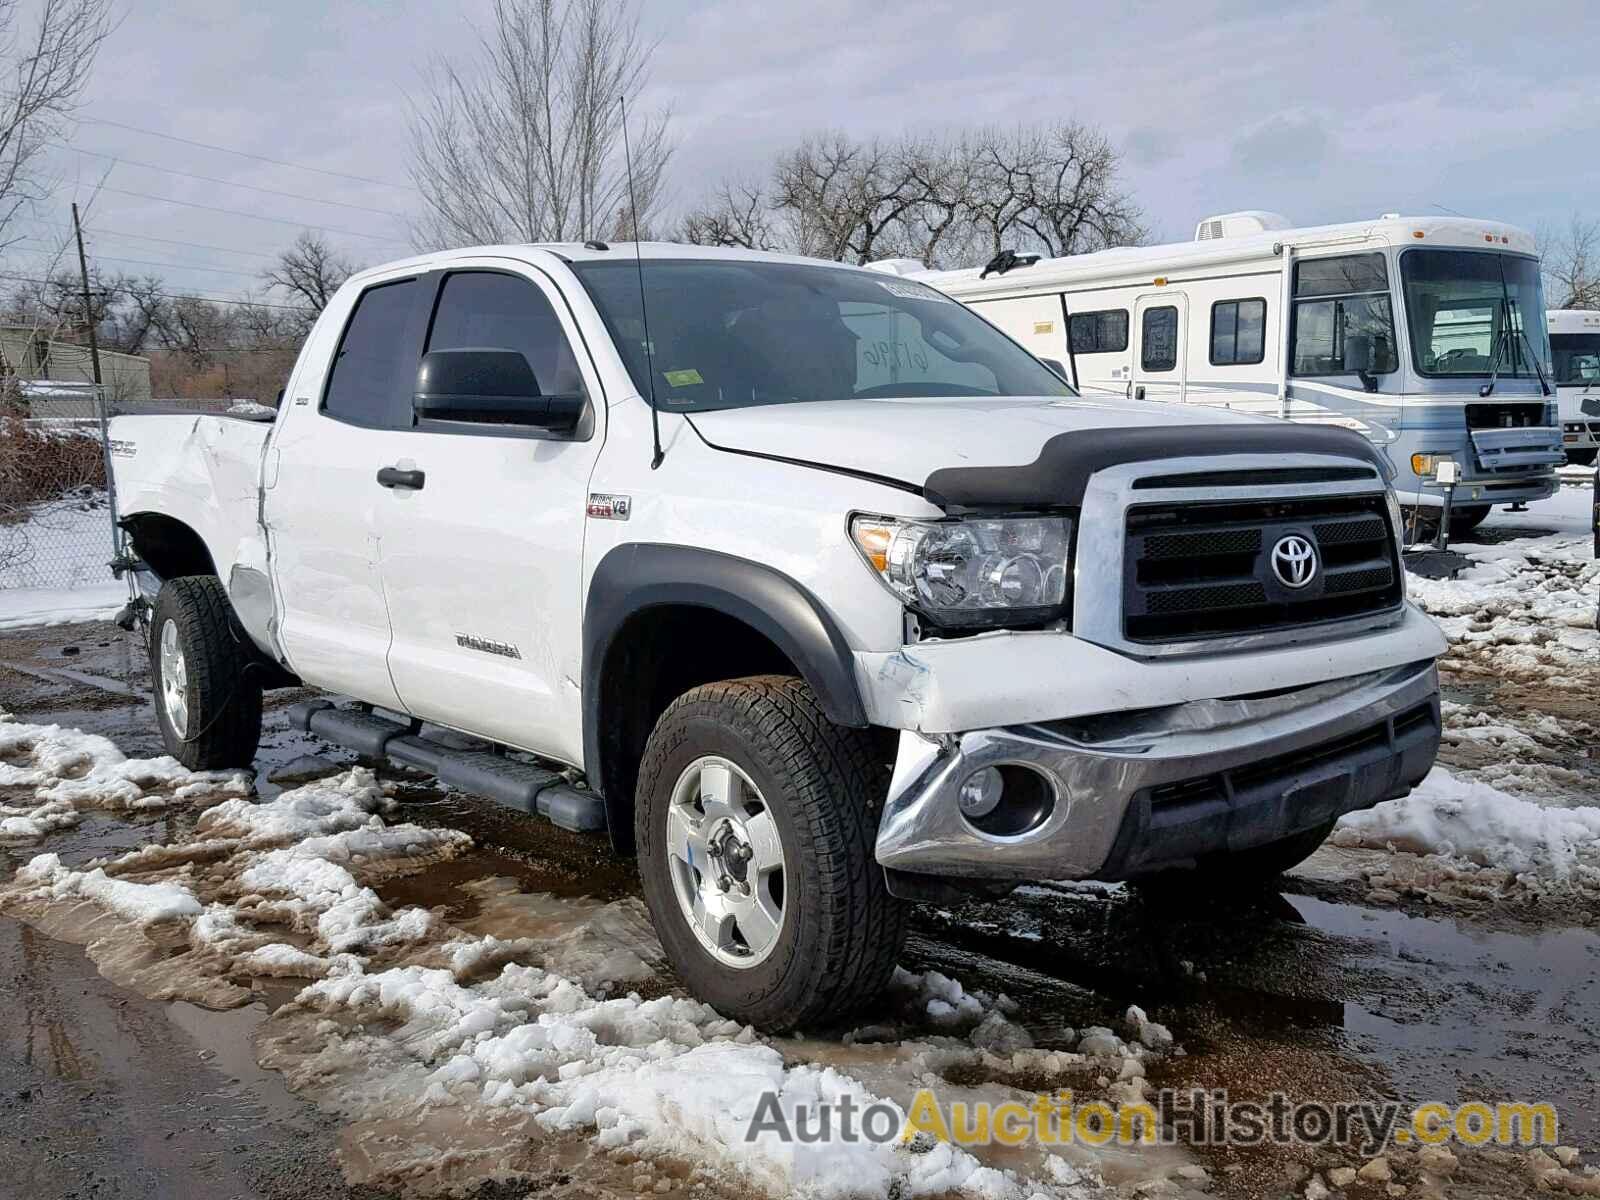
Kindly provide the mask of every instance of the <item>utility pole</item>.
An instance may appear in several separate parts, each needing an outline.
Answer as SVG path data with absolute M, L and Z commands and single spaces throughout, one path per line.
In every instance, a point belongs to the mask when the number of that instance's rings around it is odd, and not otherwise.
M 95 321 L 91 298 L 78 206 L 74 201 L 71 207 L 80 271 L 85 318 L 88 330 L 95 394 L 94 402 L 100 430 L 113 544 L 113 559 L 109 565 L 118 577 L 127 566 L 119 517 L 110 443 L 107 399 L 104 392 Z M 130 604 L 118 618 L 119 625 L 126 615 L 130 616 L 138 592 L 131 573 L 129 574 Z
M 94 316 L 92 305 L 78 206 L 74 201 L 71 206 L 80 270 L 85 319 L 87 325 L 93 375 L 98 400 L 103 383 Z

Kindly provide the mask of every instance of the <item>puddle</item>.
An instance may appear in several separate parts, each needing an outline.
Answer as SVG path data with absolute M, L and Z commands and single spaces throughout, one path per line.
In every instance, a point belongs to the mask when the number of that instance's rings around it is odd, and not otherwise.
M 1382 988 L 1364 992 L 1343 1004 L 1342 1025 L 1351 1047 L 1368 1059 L 1386 1064 L 1411 1099 L 1458 1103 L 1473 1099 L 1552 1100 L 1562 1120 L 1564 1141 L 1593 1148 L 1600 1139 L 1600 1123 L 1592 1099 L 1600 1088 L 1600 995 L 1593 983 L 1600 974 L 1600 934 L 1575 927 L 1514 932 L 1480 929 L 1462 921 L 1417 918 L 1387 909 L 1368 909 L 1297 896 L 1291 900 L 1312 926 L 1340 939 L 1385 971 L 1421 985 L 1414 990 Z

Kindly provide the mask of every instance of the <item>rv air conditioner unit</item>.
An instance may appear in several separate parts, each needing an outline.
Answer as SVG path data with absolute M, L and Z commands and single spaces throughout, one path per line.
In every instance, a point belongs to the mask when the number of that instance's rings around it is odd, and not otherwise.
M 1274 230 L 1291 229 L 1291 223 L 1288 218 L 1280 214 L 1261 210 L 1245 210 L 1237 212 L 1208 217 L 1200 221 L 1196 229 L 1195 240 L 1200 241 L 1244 236 Z

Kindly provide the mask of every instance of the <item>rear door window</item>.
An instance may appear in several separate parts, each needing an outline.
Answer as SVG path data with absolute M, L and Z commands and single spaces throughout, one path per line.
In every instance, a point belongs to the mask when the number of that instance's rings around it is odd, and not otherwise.
M 343 334 L 330 373 L 323 400 L 323 411 L 336 419 L 358 425 L 379 428 L 409 428 L 412 424 L 411 398 L 419 352 L 410 329 L 419 289 L 417 279 L 407 279 L 373 286 L 361 294 Z

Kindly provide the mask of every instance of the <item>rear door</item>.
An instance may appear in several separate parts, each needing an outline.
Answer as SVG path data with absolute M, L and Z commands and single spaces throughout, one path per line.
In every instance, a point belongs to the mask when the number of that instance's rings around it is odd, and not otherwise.
M 1185 398 L 1187 307 L 1185 295 L 1178 292 L 1164 291 L 1138 298 L 1134 311 L 1133 398 L 1181 403 Z
M 376 522 L 382 545 L 382 575 L 394 632 L 388 660 L 393 682 L 408 713 L 577 764 L 583 755 L 576 682 L 581 672 L 581 567 L 589 477 L 602 444 L 605 414 L 597 377 L 561 291 L 538 269 L 501 259 L 466 260 L 440 277 L 424 340 L 425 351 L 469 348 L 515 350 L 526 356 L 543 394 L 586 394 L 587 410 L 574 433 L 553 433 L 524 426 L 427 421 L 402 436 L 408 461 L 425 476 L 424 486 L 378 496 Z
M 316 326 L 283 402 L 288 408 L 269 453 L 264 504 L 282 620 L 279 636 L 292 667 L 308 684 L 388 707 L 400 707 L 387 665 L 391 628 L 379 567 L 377 509 L 393 497 L 377 480 L 380 469 L 397 464 L 412 447 L 408 433 L 426 275 L 409 275 L 381 281 L 362 291 L 343 327 Z

